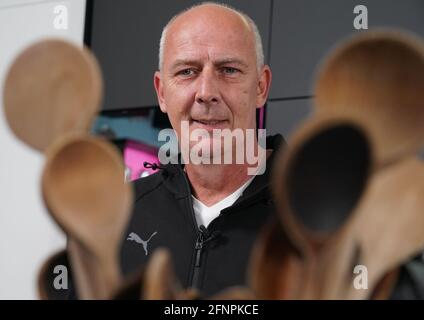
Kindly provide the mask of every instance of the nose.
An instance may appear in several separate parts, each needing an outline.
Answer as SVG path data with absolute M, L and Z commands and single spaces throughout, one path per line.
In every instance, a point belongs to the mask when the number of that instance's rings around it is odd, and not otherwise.
M 212 69 L 208 68 L 204 68 L 199 79 L 199 84 L 198 89 L 196 93 L 196 101 L 198 104 L 209 105 L 217 104 L 220 102 L 220 98 L 218 82 L 217 76 Z

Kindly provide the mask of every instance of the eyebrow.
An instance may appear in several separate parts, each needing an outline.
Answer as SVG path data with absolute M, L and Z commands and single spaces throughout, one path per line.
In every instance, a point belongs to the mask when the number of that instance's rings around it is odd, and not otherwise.
M 172 70 L 177 68 L 181 66 L 192 65 L 198 66 L 201 65 L 200 61 L 196 60 L 186 59 L 177 59 L 171 66 L 171 68 Z
M 235 58 L 226 58 L 215 61 L 214 60 L 214 65 L 217 66 L 222 66 L 228 64 L 233 64 L 242 66 L 246 68 L 248 68 L 248 64 L 243 61 L 239 59 Z M 173 70 L 181 66 L 193 65 L 194 66 L 201 66 L 202 62 L 200 60 L 184 59 L 178 59 L 171 65 L 171 69 Z
M 234 64 L 242 66 L 246 68 L 248 68 L 248 64 L 243 61 L 239 59 L 235 58 L 225 58 L 227 59 L 222 59 L 215 62 L 214 64 L 220 66 L 228 64 Z

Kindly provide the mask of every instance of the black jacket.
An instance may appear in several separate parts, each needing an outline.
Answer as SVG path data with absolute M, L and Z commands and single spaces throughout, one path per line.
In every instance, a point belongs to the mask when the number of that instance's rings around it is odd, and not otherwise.
M 261 229 L 268 220 L 275 220 L 274 209 L 269 188 L 270 171 L 277 150 L 286 144 L 281 135 L 267 137 L 267 148 L 275 150 L 267 161 L 267 168 L 265 174 L 256 177 L 238 200 L 230 207 L 223 210 L 218 218 L 212 221 L 206 230 L 199 230 L 194 216 L 190 186 L 181 165 L 168 165 L 153 175 L 135 181 L 134 185 L 136 196 L 135 207 L 129 223 L 121 249 L 120 256 L 121 268 L 125 276 L 139 272 L 146 263 L 150 254 L 158 247 L 167 247 L 172 255 L 176 274 L 184 287 L 194 286 L 200 290 L 203 296 L 207 297 L 230 286 L 246 284 L 247 270 L 253 245 Z M 422 256 L 420 254 L 403 266 L 391 299 L 424 299 L 424 265 Z M 77 298 L 71 281 L 70 290 L 58 293 L 52 286 L 53 281 L 49 279 L 45 285 L 50 299 Z M 69 265 L 65 251 L 60 258 L 62 264 Z M 140 289 L 136 288 L 131 297 L 138 297 Z M 56 262 L 52 261 L 50 268 L 52 271 Z
M 173 164 L 167 165 L 159 172 L 145 178 L 137 180 L 134 185 L 136 196 L 135 208 L 126 233 L 127 237 L 122 246 L 121 255 L 121 265 L 123 273 L 127 275 L 138 270 L 145 264 L 152 251 L 160 247 L 165 247 L 170 250 L 177 276 L 184 287 L 194 286 L 205 296 L 209 296 L 230 286 L 246 284 L 246 273 L 253 245 L 263 225 L 274 211 L 268 186 L 270 170 L 277 149 L 282 147 L 285 143 L 281 134 L 266 138 L 267 149 L 274 149 L 272 155 L 268 158 L 266 172 L 262 175 L 256 176 L 240 197 L 232 206 L 222 210 L 221 214 L 209 224 L 208 228 L 199 229 L 196 222 L 191 195 L 191 187 L 181 165 Z M 150 238 L 146 246 L 140 240 L 144 241 Z

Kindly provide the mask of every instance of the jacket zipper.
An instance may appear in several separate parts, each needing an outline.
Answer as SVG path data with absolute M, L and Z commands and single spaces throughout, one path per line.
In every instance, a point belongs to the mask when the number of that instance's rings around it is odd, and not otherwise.
M 201 229 L 198 228 L 193 207 L 193 204 L 191 200 L 191 192 L 189 183 L 186 174 L 182 172 L 188 194 L 187 198 L 189 209 L 191 213 L 193 225 L 197 233 L 197 237 L 195 245 L 195 262 L 193 268 L 192 276 L 191 281 L 191 287 L 195 288 L 199 288 L 199 280 L 202 250 L 204 245 L 204 235 Z
M 193 207 L 193 204 L 191 200 L 191 192 L 189 183 L 186 175 L 183 171 L 183 175 L 188 193 L 187 199 L 192 218 L 193 226 L 197 233 L 197 237 L 195 245 L 195 260 L 193 268 L 192 276 L 191 281 L 191 287 L 199 289 L 200 282 L 201 260 L 203 249 L 206 242 L 208 242 L 216 237 L 216 234 L 208 236 L 208 239 L 204 239 L 205 235 L 202 229 L 198 227 Z M 211 224 L 214 222 L 212 220 Z M 225 211 L 226 209 L 222 210 Z
M 201 259 L 202 251 L 207 243 L 217 238 L 220 233 L 219 231 L 215 231 L 211 233 L 210 234 L 207 228 L 206 229 L 203 225 L 201 226 L 200 226 L 198 235 L 195 246 L 195 263 L 193 272 L 192 283 L 191 287 L 199 289 L 199 288 L 200 280 L 199 282 L 200 275 Z
M 194 267 L 192 280 L 191 287 L 196 288 L 198 288 L 199 284 L 199 279 L 201 263 L 201 258 L 202 250 L 204 246 L 204 236 L 202 230 L 199 230 L 199 231 L 195 246 L 195 263 Z

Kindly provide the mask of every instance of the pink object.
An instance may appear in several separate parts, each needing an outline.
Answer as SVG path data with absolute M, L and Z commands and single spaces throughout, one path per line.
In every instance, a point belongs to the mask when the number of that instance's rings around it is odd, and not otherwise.
M 157 172 L 157 170 L 155 171 L 150 168 L 144 168 L 144 162 L 146 161 L 152 163 L 160 163 L 157 156 L 158 152 L 158 149 L 154 147 L 146 145 L 142 143 L 133 141 L 127 141 L 124 150 L 124 162 L 126 166 L 129 170 L 127 178 L 132 181 L 137 179 L 143 176 L 151 174 Z

